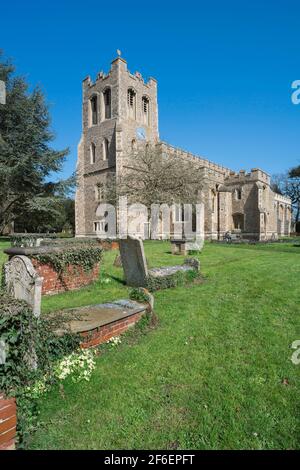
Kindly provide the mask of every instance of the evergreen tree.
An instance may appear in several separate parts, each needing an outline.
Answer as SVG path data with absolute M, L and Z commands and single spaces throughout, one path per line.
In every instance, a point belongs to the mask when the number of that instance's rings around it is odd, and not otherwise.
M 0 105 L 0 235 L 6 226 L 20 217 L 32 217 L 43 214 L 49 218 L 57 216 L 57 203 L 59 198 L 65 197 L 74 182 L 73 178 L 63 181 L 51 182 L 50 177 L 61 170 L 69 149 L 58 151 L 53 149 L 50 144 L 54 137 L 50 127 L 51 120 L 46 102 L 42 91 L 37 87 L 30 93 L 28 85 L 23 77 L 14 76 L 14 67 L 9 61 L 5 61 L 0 51 L 0 79 L 6 83 L 6 105 Z

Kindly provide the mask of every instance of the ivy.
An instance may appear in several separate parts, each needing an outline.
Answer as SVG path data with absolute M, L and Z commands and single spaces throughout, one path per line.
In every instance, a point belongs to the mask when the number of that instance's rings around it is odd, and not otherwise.
M 166 289 L 179 286 L 182 286 L 192 282 L 200 278 L 200 274 L 195 270 L 190 270 L 186 271 L 179 271 L 171 275 L 158 277 L 153 276 L 149 276 L 146 280 L 146 286 L 149 291 L 152 292 L 159 290 Z
M 55 234 L 47 234 L 43 233 L 39 234 L 35 233 L 19 233 L 10 236 L 11 246 L 16 247 L 32 247 L 36 246 L 37 242 L 37 240 L 47 238 L 52 240 L 56 238 L 58 236 Z
M 56 238 L 52 239 L 46 238 L 41 241 L 41 246 L 49 246 L 64 247 L 70 247 L 93 245 L 94 245 L 100 242 L 97 238 L 76 238 L 70 237 L 72 238 L 66 237 L 68 238 Z
M 50 383 L 54 383 L 53 367 L 56 362 L 79 347 L 80 337 L 69 332 L 60 338 L 53 332 L 61 325 L 62 317 L 58 316 L 54 319 L 50 316 L 42 319 L 35 317 L 27 303 L 12 298 L 0 291 L 0 389 L 8 396 L 13 396 L 17 399 L 18 413 L 18 434 L 19 442 L 24 440 L 28 434 L 35 427 L 36 419 L 36 403 L 26 395 L 25 390 L 46 374 Z
M 95 265 L 99 263 L 102 259 L 103 249 L 99 246 L 91 245 L 82 245 L 78 246 L 71 246 L 64 249 L 59 249 L 56 251 L 51 251 L 43 253 L 31 255 L 31 258 L 36 259 L 41 264 L 48 264 L 55 270 L 60 278 L 66 271 L 68 266 L 70 265 L 82 268 L 86 273 L 92 271 Z
M 130 289 L 129 294 L 129 298 L 138 302 L 145 303 L 149 302 L 150 301 L 149 294 L 147 294 L 147 290 L 145 288 L 139 287 L 138 288 L 134 288 Z

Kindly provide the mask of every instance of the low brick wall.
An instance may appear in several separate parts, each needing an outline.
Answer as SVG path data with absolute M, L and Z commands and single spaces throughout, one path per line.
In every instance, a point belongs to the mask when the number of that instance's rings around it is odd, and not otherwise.
M 17 420 L 16 403 L 14 398 L 7 399 L 1 391 L 0 394 L 0 450 L 15 450 L 16 426 Z
M 81 288 L 97 280 L 99 276 L 100 263 L 96 264 L 92 270 L 87 272 L 80 266 L 69 265 L 61 277 L 58 274 L 51 265 L 39 263 L 36 259 L 32 259 L 33 265 L 40 276 L 44 278 L 42 286 L 42 295 L 51 294 L 56 294 L 62 292 L 76 290 Z
M 118 241 L 113 241 L 109 242 L 105 240 L 99 240 L 99 242 L 102 247 L 105 251 L 116 250 L 120 249 L 119 248 L 119 244 Z
M 88 348 L 95 347 L 101 344 L 107 342 L 111 337 L 118 336 L 132 326 L 142 318 L 143 312 L 141 312 L 105 325 L 90 331 L 81 333 L 83 340 L 80 347 L 84 349 Z

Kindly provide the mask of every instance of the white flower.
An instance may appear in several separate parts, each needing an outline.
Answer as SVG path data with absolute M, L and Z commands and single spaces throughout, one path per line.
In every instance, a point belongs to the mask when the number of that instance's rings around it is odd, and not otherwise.
M 110 345 L 115 346 L 121 343 L 121 339 L 120 336 L 118 336 L 110 338 L 107 342 L 107 344 L 112 344 Z

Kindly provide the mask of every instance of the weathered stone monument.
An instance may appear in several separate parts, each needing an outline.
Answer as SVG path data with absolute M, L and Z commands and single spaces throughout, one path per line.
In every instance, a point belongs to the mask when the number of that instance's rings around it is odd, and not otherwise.
M 179 272 L 194 271 L 199 271 L 200 265 L 198 261 L 197 268 L 194 264 L 187 261 L 182 265 L 154 268 L 148 269 L 142 240 L 133 237 L 129 237 L 126 239 L 120 239 L 119 243 L 122 262 L 126 282 L 129 286 L 138 287 L 147 287 L 147 281 L 149 277 L 155 278 L 159 278 L 171 276 Z
M 82 348 L 94 347 L 107 341 L 114 336 L 118 336 L 136 323 L 148 312 L 152 312 L 154 301 L 153 297 L 148 293 L 149 301 L 143 303 L 132 300 L 121 299 L 117 301 L 64 310 L 64 319 L 60 319 L 60 326 L 55 332 L 59 337 L 68 332 L 80 335 L 82 339 L 81 344 Z M 52 317 L 60 314 L 60 312 L 53 312 Z
M 146 259 L 144 252 L 143 244 L 142 240 L 129 237 L 126 239 L 121 239 L 119 243 L 122 263 L 127 284 L 131 286 L 144 287 L 146 286 L 146 281 L 148 277 L 148 271 Z
M 184 255 L 184 257 L 187 253 L 187 247 L 186 240 L 171 240 L 171 244 L 172 252 L 173 255 Z
M 41 309 L 41 298 L 43 278 L 39 276 L 33 266 L 31 260 L 27 257 L 22 255 L 18 255 L 13 257 L 4 265 L 5 287 L 8 294 L 17 299 L 26 301 L 32 309 L 35 316 L 39 316 Z

